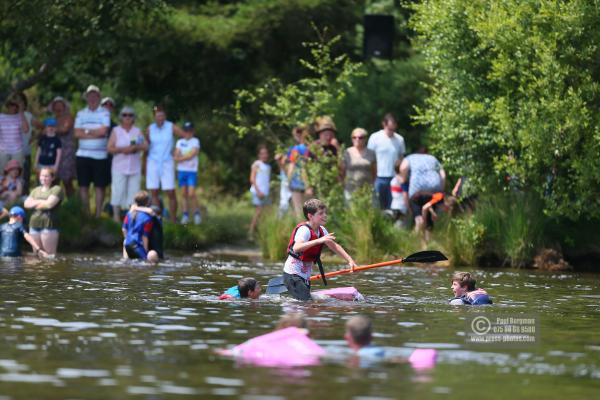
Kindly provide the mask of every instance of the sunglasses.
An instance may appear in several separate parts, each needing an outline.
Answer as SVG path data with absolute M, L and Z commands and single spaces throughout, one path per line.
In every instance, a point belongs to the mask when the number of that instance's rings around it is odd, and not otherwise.
M 355 140 L 355 139 L 359 140 L 363 140 L 367 137 L 365 136 L 353 136 L 352 139 Z
M 120 115 L 123 117 L 134 117 L 134 114 L 126 113 Z

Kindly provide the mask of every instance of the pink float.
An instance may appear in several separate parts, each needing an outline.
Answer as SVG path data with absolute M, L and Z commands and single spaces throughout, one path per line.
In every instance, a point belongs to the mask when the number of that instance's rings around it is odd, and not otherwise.
M 256 337 L 236 346 L 225 353 L 233 356 L 244 362 L 262 366 L 281 367 L 293 367 L 315 365 L 319 363 L 320 359 L 325 353 L 324 349 L 306 335 L 308 331 L 294 327 L 287 328 Z
M 317 290 L 312 292 L 312 295 L 317 298 L 324 296 L 326 296 L 340 300 L 349 301 L 363 301 L 364 298 L 360 292 L 356 288 L 352 287 L 340 287 L 331 289 Z
M 435 367 L 437 358 L 437 351 L 434 349 L 415 349 L 409 358 L 409 362 L 414 369 L 430 369 Z

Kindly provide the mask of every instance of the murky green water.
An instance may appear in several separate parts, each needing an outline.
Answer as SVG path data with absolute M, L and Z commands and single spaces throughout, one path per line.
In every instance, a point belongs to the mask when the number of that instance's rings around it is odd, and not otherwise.
M 496 270 L 476 271 L 497 304 L 490 308 L 448 307 L 450 271 L 440 268 L 388 267 L 330 280 L 332 286 L 356 285 L 367 298 L 366 303 L 331 302 L 305 305 L 270 298 L 255 302 L 219 302 L 215 296 L 241 276 L 257 276 L 263 283 L 280 271 L 281 266 L 176 256 L 158 267 L 121 263 L 117 253 L 97 256 L 70 255 L 50 264 L 26 259 L 15 262 L 0 259 L 0 399 L 75 398 L 109 399 L 132 398 L 148 399 L 181 398 L 303 399 L 461 398 L 475 396 L 496 399 L 542 398 L 547 399 L 593 399 L 600 395 L 600 274 L 591 274 Z M 386 347 L 389 353 L 405 357 L 414 347 L 431 347 L 439 350 L 439 362 L 432 371 L 416 372 L 408 364 L 389 362 L 358 369 L 342 359 L 328 360 L 318 366 L 292 370 L 282 370 L 245 366 L 213 353 L 214 348 L 229 347 L 271 330 L 283 312 L 300 308 L 310 316 L 312 336 L 332 353 L 344 346 L 342 339 L 345 318 L 357 313 L 367 314 L 374 320 L 376 343 Z M 507 316 L 532 315 L 539 319 L 540 344 L 519 348 L 465 345 L 466 319 L 480 313 Z

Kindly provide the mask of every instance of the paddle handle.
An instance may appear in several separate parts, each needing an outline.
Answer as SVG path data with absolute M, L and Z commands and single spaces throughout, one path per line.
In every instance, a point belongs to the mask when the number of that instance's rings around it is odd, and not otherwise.
M 402 258 L 400 259 L 394 260 L 363 266 L 359 266 L 355 267 L 354 272 L 362 271 L 364 270 L 381 267 L 403 263 L 404 259 Z M 325 274 L 326 279 L 327 278 L 339 275 L 350 273 L 353 271 L 349 267 L 348 269 L 344 269 L 336 271 L 329 272 Z M 321 275 L 317 274 L 310 277 L 310 281 L 321 279 Z

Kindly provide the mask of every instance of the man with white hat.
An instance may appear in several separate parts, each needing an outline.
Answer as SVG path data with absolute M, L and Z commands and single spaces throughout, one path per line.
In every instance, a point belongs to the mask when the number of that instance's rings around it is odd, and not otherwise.
M 89 211 L 89 187 L 93 182 L 95 189 L 96 217 L 100 217 L 104 200 L 106 186 L 110 183 L 110 171 L 107 151 L 108 131 L 110 124 L 110 115 L 107 110 L 100 106 L 101 93 L 98 87 L 90 84 L 84 94 L 88 106 L 78 112 L 75 121 L 75 137 L 79 139 L 79 143 L 76 157 L 77 178 L 79 185 L 81 199 L 85 209 Z

